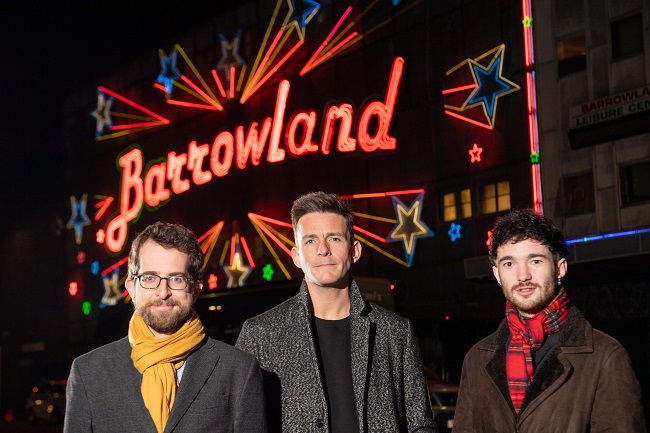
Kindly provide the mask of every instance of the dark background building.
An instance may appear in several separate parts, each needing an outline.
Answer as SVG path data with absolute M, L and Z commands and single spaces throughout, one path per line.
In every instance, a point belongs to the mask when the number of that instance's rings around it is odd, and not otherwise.
M 40 377 L 64 378 L 74 356 L 124 335 L 132 306 L 122 293 L 127 247 L 135 233 L 156 219 L 188 224 L 206 244 L 206 291 L 197 308 L 215 336 L 233 342 L 244 319 L 292 295 L 301 276 L 286 254 L 292 239 L 288 216 L 291 201 L 307 191 L 324 190 L 348 197 L 355 208 L 364 251 L 354 273 L 368 282 L 367 296 L 384 296 L 397 312 L 414 320 L 428 372 L 444 381 L 458 382 L 463 355 L 472 344 L 495 328 L 503 316 L 503 298 L 485 258 L 488 231 L 497 216 L 512 207 L 534 206 L 557 220 L 572 243 L 567 285 L 570 295 L 594 325 L 618 338 L 629 350 L 648 405 L 650 345 L 647 263 L 650 215 L 644 167 L 650 159 L 647 130 L 629 126 L 628 116 L 592 127 L 618 131 L 608 136 L 573 127 L 572 107 L 648 86 L 648 34 L 643 25 L 629 36 L 624 30 L 649 17 L 647 1 L 631 1 L 620 7 L 606 2 L 532 2 L 514 0 L 305 2 L 259 0 L 212 6 L 197 13 L 198 4 L 185 3 L 182 10 L 151 9 L 154 19 L 133 14 L 127 5 L 58 14 L 48 9 L 35 11 L 27 27 L 19 19 L 8 37 L 14 38 L 17 69 L 3 72 L 3 114 L 2 145 L 9 150 L 3 181 L 10 204 L 3 243 L 0 386 L 1 406 L 20 408 L 24 394 Z M 339 120 L 331 123 L 333 134 L 329 150 L 323 150 L 325 122 L 332 107 L 351 110 L 349 136 L 357 141 L 341 151 L 336 138 L 347 135 Z M 251 154 L 239 160 L 254 123 L 261 138 L 267 117 L 272 125 L 262 143 L 259 164 Z M 10 82 L 33 83 L 41 90 L 21 99 L 21 87 Z M 32 39 L 44 49 L 23 54 L 20 42 Z M 271 162 L 273 139 L 287 154 Z M 279 99 L 288 84 L 284 114 L 277 118 Z M 291 145 L 311 151 L 287 157 Z M 630 37 L 637 49 L 620 54 Z M 112 230 L 124 215 L 127 231 Z M 158 194 L 138 196 L 140 186 Z M 42 74 L 53 74 L 59 81 L 42 80 Z M 122 235 L 124 242 L 105 243 Z

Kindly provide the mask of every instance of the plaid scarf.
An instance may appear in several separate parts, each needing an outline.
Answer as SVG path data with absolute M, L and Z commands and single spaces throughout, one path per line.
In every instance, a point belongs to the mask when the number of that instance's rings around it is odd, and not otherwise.
M 533 374 L 534 370 L 531 353 L 539 349 L 542 345 L 546 336 L 561 331 L 570 307 L 569 299 L 564 288 L 560 287 L 559 292 L 546 308 L 536 314 L 531 318 L 522 320 L 515 306 L 507 300 L 506 305 L 506 316 L 512 337 L 507 351 L 506 362 L 506 371 L 510 395 L 515 411 L 519 415 L 524 398 L 530 384 L 533 380 Z

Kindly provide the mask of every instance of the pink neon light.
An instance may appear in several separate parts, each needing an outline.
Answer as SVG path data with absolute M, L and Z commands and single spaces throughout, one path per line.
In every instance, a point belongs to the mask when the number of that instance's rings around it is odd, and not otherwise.
M 166 101 L 166 102 L 171 105 L 183 106 L 185 107 L 200 108 L 217 111 L 221 111 L 224 109 L 212 105 L 193 103 L 170 99 Z
M 241 245 L 242 245 L 250 266 L 251 268 L 255 268 L 255 266 L 251 253 L 243 236 L 240 236 Z
M 230 71 L 230 93 L 229 97 L 234 99 L 235 91 L 236 71 L 236 66 L 231 66 Z
M 473 89 L 479 86 L 477 85 L 479 84 L 469 84 L 471 85 L 462 86 L 454 88 L 447 89 L 442 91 L 443 95 L 462 91 L 467 90 Z
M 300 72 L 301 76 L 309 70 L 311 69 L 311 65 L 315 58 L 316 58 L 329 42 L 342 24 L 343 22 L 352 10 L 352 6 L 349 6 L 344 13 L 327 37 L 316 51 L 308 61 Z
M 221 95 L 225 98 L 226 96 L 226 94 L 220 79 L 219 79 L 217 71 L 214 69 L 211 70 L 212 74 L 212 75 L 217 85 Z
M 96 208 L 101 208 L 100 210 L 96 212 L 94 219 L 96 221 L 98 221 L 108 208 L 113 201 L 114 201 L 114 197 L 108 197 L 108 198 L 97 203 L 95 205 Z
M 356 194 L 344 196 L 339 196 L 339 198 L 344 199 L 356 199 L 365 198 L 384 197 L 401 195 L 410 194 L 416 194 L 421 193 L 426 191 L 423 189 L 414 189 L 410 190 L 403 190 L 387 192 L 375 193 Z
M 122 259 L 110 267 L 101 272 L 101 275 L 104 276 L 111 272 L 126 262 L 127 262 L 128 258 L 128 256 Z
M 219 110 L 223 110 L 223 108 L 206 93 L 184 75 L 183 76 L 182 74 L 181 79 L 204 98 L 206 99 L 209 104 L 215 107 Z
M 387 243 L 386 242 L 385 238 L 383 238 L 375 234 L 361 228 L 355 225 L 354 227 L 354 231 L 362 233 L 374 239 L 383 243 Z
M 288 223 L 278 220 L 267 217 L 257 214 L 252 213 L 248 213 L 248 215 L 256 220 L 259 220 L 269 222 L 273 224 L 282 226 L 293 229 L 292 223 Z
M 164 124 L 170 124 L 171 121 L 159 115 L 132 101 L 127 98 L 120 95 L 102 86 L 98 86 L 99 90 L 116 98 L 123 102 L 124 102 L 141 111 L 154 117 Z M 158 122 L 152 122 L 149 124 L 158 124 Z
M 234 255 L 236 251 L 236 242 L 237 244 L 236 238 L 237 240 L 236 235 L 232 235 L 231 237 L 230 252 L 230 264 L 232 264 L 233 263 Z
M 459 119 L 475 125 L 478 126 L 482 127 L 489 130 L 493 130 L 493 126 L 487 125 L 464 116 L 458 115 L 458 114 L 448 110 L 444 110 L 445 114 L 455 117 Z
M 291 250 L 279 239 L 266 227 L 257 220 L 257 218 L 262 219 L 265 218 L 255 214 L 249 212 L 248 215 L 253 221 L 255 221 L 256 225 L 270 237 L 287 255 L 291 256 Z
M 334 54 L 339 48 L 343 46 L 352 39 L 358 35 L 358 32 L 354 32 L 342 41 L 330 50 L 323 56 L 312 64 L 310 70 L 321 64 Z M 299 75 L 303 75 L 302 73 Z
M 283 30 L 279 30 L 274 40 L 269 48 L 266 52 L 253 77 L 250 83 L 256 83 L 259 76 L 262 72 L 263 68 L 266 64 L 270 57 L 270 54 L 278 43 L 282 34 L 284 33 Z M 248 85 L 244 92 L 244 94 L 242 98 L 242 102 L 249 97 L 252 91 L 248 91 Z
M 257 84 L 251 91 L 246 93 L 246 96 L 241 98 L 241 103 L 243 103 L 253 94 L 272 76 L 277 72 L 282 65 L 282 64 L 305 42 L 301 40 L 271 69 L 265 76 L 264 78 L 260 80 Z

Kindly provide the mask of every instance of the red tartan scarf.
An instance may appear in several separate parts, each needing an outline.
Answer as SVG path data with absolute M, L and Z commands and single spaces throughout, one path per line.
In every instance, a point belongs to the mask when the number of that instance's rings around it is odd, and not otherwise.
M 570 305 L 568 297 L 564 288 L 560 287 L 558 294 L 549 304 L 546 308 L 536 314 L 531 318 L 522 320 L 515 306 L 508 301 L 506 303 L 506 316 L 512 337 L 507 351 L 506 362 L 506 372 L 511 400 L 518 416 L 526 393 L 532 380 L 534 371 L 531 353 L 539 349 L 547 336 L 561 330 L 569 311 Z

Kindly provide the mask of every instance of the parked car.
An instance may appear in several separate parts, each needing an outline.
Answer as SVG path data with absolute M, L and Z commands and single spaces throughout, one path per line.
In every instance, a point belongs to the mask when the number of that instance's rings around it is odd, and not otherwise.
M 65 413 L 66 391 L 67 380 L 50 380 L 32 388 L 27 398 L 25 410 L 28 420 L 33 423 L 40 421 L 44 421 L 53 424 L 57 424 L 62 422 Z
M 455 407 L 458 395 L 458 385 L 441 383 L 429 380 L 427 384 L 431 408 L 433 413 L 434 419 L 438 425 L 440 433 L 448 433 L 452 431 L 454 421 Z

